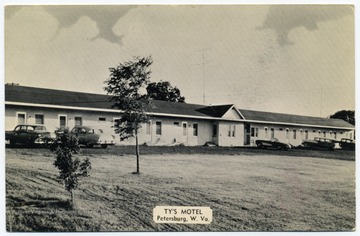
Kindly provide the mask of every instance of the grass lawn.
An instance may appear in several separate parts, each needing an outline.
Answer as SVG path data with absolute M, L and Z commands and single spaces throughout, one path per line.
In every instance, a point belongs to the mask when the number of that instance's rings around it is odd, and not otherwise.
M 8 231 L 351 231 L 355 226 L 355 169 L 355 152 L 333 151 L 335 152 L 301 150 L 279 151 L 251 149 L 222 149 L 210 147 L 189 148 L 185 147 L 141 147 L 140 175 L 131 174 L 135 169 L 135 157 L 131 155 L 133 147 L 113 147 L 106 149 L 83 149 L 79 157 L 89 157 L 92 164 L 91 176 L 81 182 L 79 189 L 75 191 L 75 205 L 72 209 L 68 203 L 70 197 L 64 189 L 56 180 L 57 170 L 53 165 L 54 155 L 45 149 L 6 149 L 6 218 Z M 171 224 L 155 224 L 152 219 L 152 211 L 154 206 L 209 206 L 213 212 L 213 222 L 208 225 Z

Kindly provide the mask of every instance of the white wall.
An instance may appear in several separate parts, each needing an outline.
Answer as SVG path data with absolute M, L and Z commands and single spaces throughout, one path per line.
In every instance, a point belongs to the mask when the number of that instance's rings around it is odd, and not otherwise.
M 316 137 L 324 137 L 324 131 L 325 133 L 325 137 L 330 139 L 339 140 L 342 138 L 350 138 L 351 135 L 354 139 L 354 131 L 345 130 L 341 129 L 327 129 L 315 127 L 295 126 L 276 125 L 262 124 L 252 124 L 251 127 L 258 128 L 258 137 L 251 137 L 251 145 L 255 145 L 255 140 L 261 139 L 270 140 L 270 129 L 273 128 L 275 132 L 275 136 L 280 142 L 289 143 L 295 146 L 300 145 L 306 138 L 306 130 L 308 133 L 308 139 L 312 140 Z M 268 135 L 266 138 L 265 130 L 266 126 L 268 129 Z M 286 132 L 287 128 L 290 131 L 287 138 Z M 294 130 L 296 130 L 296 138 L 294 138 Z M 336 133 L 336 139 L 335 136 L 335 131 Z
M 205 120 L 201 120 L 181 118 L 161 117 L 155 117 L 150 123 L 150 132 L 148 135 L 146 128 L 146 124 L 143 124 L 141 129 L 139 132 L 139 144 L 158 145 L 166 145 L 177 143 L 182 143 L 191 146 L 202 145 L 213 140 L 212 133 L 212 126 L 213 122 Z M 49 132 L 53 132 L 60 127 L 59 115 L 63 115 L 67 117 L 67 125 L 71 130 L 75 125 L 75 117 L 82 117 L 82 125 L 89 126 L 95 126 L 112 127 L 114 118 L 120 118 L 121 114 L 119 113 L 73 110 L 26 107 L 7 106 L 5 110 L 5 130 L 13 130 L 17 124 L 17 113 L 26 113 L 26 124 L 35 124 L 35 114 L 44 114 L 44 124 Z M 160 121 L 162 128 L 162 135 L 156 135 L 156 121 Z M 135 144 L 135 139 L 128 139 L 130 140 L 120 142 L 123 144 Z M 194 136 L 194 124 L 198 124 L 198 135 Z M 183 134 L 183 123 L 186 123 L 186 135 Z M 99 121 L 99 117 L 105 118 L 105 121 Z M 175 126 L 173 122 L 178 122 L 180 126 Z
M 149 145 L 169 145 L 175 142 L 191 146 L 203 145 L 207 142 L 214 142 L 220 146 L 244 146 L 244 123 L 228 121 L 215 121 L 196 119 L 177 118 L 167 117 L 158 117 L 151 121 L 150 134 L 146 134 L 146 124 L 143 124 L 139 134 L 139 144 L 147 143 Z M 54 132 L 59 126 L 59 114 L 67 115 L 67 126 L 72 129 L 75 125 L 75 116 L 82 117 L 83 125 L 92 126 L 102 126 L 109 127 L 113 126 L 113 118 L 120 118 L 120 113 L 114 112 L 95 112 L 76 110 L 57 109 L 10 106 L 6 106 L 5 113 L 5 130 L 13 130 L 17 123 L 17 113 L 25 113 L 28 124 L 35 124 L 35 114 L 44 114 L 44 124 L 49 132 Z M 251 137 L 251 141 L 250 145 L 255 145 L 255 140 L 260 139 L 270 139 L 270 129 L 274 127 L 275 133 L 275 138 L 282 142 L 290 143 L 295 146 L 300 145 L 305 138 L 305 130 L 308 130 L 308 139 L 312 139 L 315 137 L 323 137 L 324 130 L 327 138 L 335 139 L 334 134 L 336 132 L 336 139 L 347 138 L 354 138 L 354 131 L 329 129 L 322 129 L 314 127 L 309 127 L 260 124 L 252 124 L 251 127 L 258 128 L 258 137 Z M 156 135 L 156 121 L 161 121 L 162 127 L 162 135 Z M 235 136 L 228 136 L 229 126 L 235 127 Z M 218 124 L 218 128 L 217 137 L 213 137 L 213 124 Z M 198 124 L 198 136 L 194 136 L 193 129 L 195 123 Z M 121 144 L 134 144 L 136 140 L 130 139 L 130 140 L 121 142 Z M 187 135 L 183 135 L 183 123 L 187 123 Z M 286 138 L 286 128 L 289 128 L 289 139 Z M 103 117 L 107 120 L 105 122 L 99 121 L 99 117 Z M 268 137 L 265 136 L 265 127 L 268 127 Z M 293 138 L 293 130 L 296 129 L 296 139 Z M 173 122 L 179 122 L 179 127 L 175 126 Z M 300 128 L 304 132 L 301 137 Z M 232 110 L 230 114 L 235 115 Z
M 221 121 L 219 122 L 218 133 L 218 145 L 221 146 L 243 146 L 244 144 L 244 125 L 243 123 L 227 121 Z M 235 127 L 235 131 L 234 136 L 232 135 Z M 230 130 L 230 134 L 229 136 L 229 132 Z

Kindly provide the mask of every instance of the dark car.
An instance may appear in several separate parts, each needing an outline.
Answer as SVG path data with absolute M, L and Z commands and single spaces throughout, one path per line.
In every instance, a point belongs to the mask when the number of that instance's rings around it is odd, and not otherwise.
M 303 147 L 305 148 L 323 150 L 334 150 L 335 148 L 335 141 L 331 139 L 323 138 L 314 138 L 314 140 L 304 140 L 302 143 Z
M 17 125 L 14 129 L 13 131 L 6 131 L 5 134 L 5 139 L 11 146 L 19 144 L 24 145 L 46 145 L 54 140 L 50 137 L 50 132 L 47 131 L 45 126 L 41 125 L 27 125 L 23 124 L 25 125 Z
M 278 150 L 287 150 L 291 148 L 291 145 L 286 143 L 279 142 L 279 140 L 275 138 L 273 138 L 269 140 L 256 140 L 255 142 L 257 146 L 257 147 L 266 149 L 267 148 L 274 148 Z
M 355 140 L 344 138 L 342 138 L 339 143 L 339 144 L 341 148 L 341 149 L 348 150 L 355 150 Z
M 71 134 L 77 137 L 79 145 L 84 145 L 88 147 L 92 147 L 96 145 L 100 145 L 102 148 L 106 148 L 109 145 L 115 145 L 115 135 L 111 134 L 111 131 L 101 127 L 80 126 L 76 126 L 71 130 Z

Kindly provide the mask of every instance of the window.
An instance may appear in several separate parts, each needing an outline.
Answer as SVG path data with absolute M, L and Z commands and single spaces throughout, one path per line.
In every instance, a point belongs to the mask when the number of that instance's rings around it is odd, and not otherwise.
M 179 122 L 178 122 L 174 122 L 174 126 L 178 126 L 179 128 L 180 124 Z
M 35 114 L 35 124 L 44 124 L 44 115 L 42 114 Z
M 286 139 L 289 139 L 289 129 L 287 127 L 285 132 L 286 134 Z
M 17 118 L 18 124 L 26 124 L 26 113 L 17 113 Z
M 183 129 L 183 136 L 186 136 L 187 134 L 187 123 L 183 123 L 182 125 Z
M 308 130 L 303 131 L 305 132 L 305 138 L 307 141 L 308 137 Z
M 59 119 L 60 128 L 66 128 L 67 124 L 67 117 L 65 115 L 61 115 L 60 114 Z
M 213 137 L 216 137 L 217 135 L 217 124 L 213 124 Z
M 120 122 L 121 118 L 113 118 L 113 123 L 111 127 L 113 128 L 114 127 L 117 125 L 120 125 Z
M 229 125 L 228 136 L 229 137 L 235 137 L 235 130 L 236 126 L 234 125 Z
M 293 130 L 293 139 L 294 139 L 298 138 L 296 137 L 297 135 L 296 130 Z
M 160 121 L 157 121 L 156 124 L 156 135 L 162 135 L 162 125 Z
M 334 132 L 334 139 L 337 139 L 337 132 Z
M 198 136 L 198 124 L 193 124 L 193 136 Z
M 106 122 L 106 118 L 104 117 L 99 117 L 98 121 L 101 122 Z
M 304 137 L 303 130 L 302 129 L 299 130 L 300 134 L 300 138 L 302 141 Z
M 148 121 L 146 124 L 146 134 L 149 135 L 151 134 L 151 121 Z
M 323 131 L 323 136 L 325 139 L 326 135 L 326 131 Z
M 270 129 L 271 135 L 271 139 L 275 138 L 274 128 L 272 128 Z
M 251 130 L 251 137 L 258 137 L 258 128 L 256 128 L 252 127 Z
M 75 126 L 82 126 L 82 117 L 76 117 L 74 118 L 75 120 Z

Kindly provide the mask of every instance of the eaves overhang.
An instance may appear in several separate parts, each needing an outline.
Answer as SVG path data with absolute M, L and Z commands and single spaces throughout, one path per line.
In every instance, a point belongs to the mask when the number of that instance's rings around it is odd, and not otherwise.
M 296 123 L 278 122 L 269 121 L 251 120 L 244 120 L 244 122 L 252 123 L 267 124 L 279 125 L 296 126 L 309 127 L 313 127 L 331 129 L 336 129 L 351 130 L 355 130 L 355 127 L 344 127 L 332 126 L 318 125 L 304 124 L 300 123 Z

